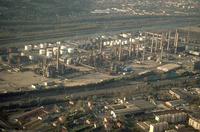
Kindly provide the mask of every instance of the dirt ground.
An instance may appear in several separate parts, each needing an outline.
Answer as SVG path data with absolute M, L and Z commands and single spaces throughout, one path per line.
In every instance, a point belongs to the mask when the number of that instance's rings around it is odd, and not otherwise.
M 44 81 L 47 81 L 47 79 L 32 72 L 11 72 L 4 71 L 0 72 L 0 90 L 1 92 L 8 91 L 13 91 L 20 90 L 20 88 L 23 90 L 27 90 L 28 88 L 26 87 L 28 87 L 32 86 L 30 85 L 36 83 L 40 83 Z M 23 88 L 24 87 L 26 88 Z
M 64 83 L 65 86 L 71 86 L 82 85 L 87 84 L 100 82 L 107 79 L 113 78 L 113 76 L 110 76 L 106 74 L 94 72 L 95 73 L 92 73 L 85 75 L 74 78 L 73 79 L 65 80 Z
M 86 84 L 99 82 L 106 79 L 112 78 L 114 76 L 110 76 L 102 73 L 98 73 L 96 72 L 85 75 L 80 76 L 72 79 L 67 79 L 67 78 L 61 81 L 59 81 L 59 79 L 46 78 L 42 76 L 36 74 L 30 71 L 26 72 L 11 72 L 3 71 L 1 72 L 0 73 L 0 92 L 7 92 L 23 90 L 31 90 L 30 86 L 37 83 L 40 84 L 47 81 L 63 82 L 65 86 L 71 86 L 82 85 Z

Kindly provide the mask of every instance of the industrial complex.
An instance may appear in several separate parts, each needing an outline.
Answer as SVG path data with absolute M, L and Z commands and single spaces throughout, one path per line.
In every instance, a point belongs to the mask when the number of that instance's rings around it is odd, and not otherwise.
M 1 131 L 13 130 L 30 131 L 60 131 L 64 132 L 71 131 L 128 131 L 161 132 L 191 132 L 200 130 L 200 120 L 199 116 L 200 110 L 200 96 L 199 92 L 200 88 L 200 48 L 198 36 L 200 32 L 193 32 L 182 29 L 177 29 L 159 32 L 155 31 L 122 32 L 118 34 L 100 35 L 89 37 L 85 37 L 63 41 L 40 43 L 30 43 L 17 47 L 8 47 L 0 48 L 0 110 L 3 114 L 0 118 L 0 125 Z
M 25 0 L 18 1 L 11 0 L 1 0 L 0 5 L 0 132 L 121 132 L 200 132 L 200 22 L 200 2 L 196 0 L 103 0 Z

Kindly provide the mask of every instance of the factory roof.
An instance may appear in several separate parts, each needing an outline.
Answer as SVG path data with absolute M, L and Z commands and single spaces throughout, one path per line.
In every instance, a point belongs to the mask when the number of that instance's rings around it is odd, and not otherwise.
M 45 107 L 40 107 L 38 108 L 37 108 L 31 111 L 29 111 L 23 114 L 16 118 L 17 120 L 17 121 L 21 122 L 25 122 L 28 121 L 28 122 L 34 118 L 36 118 L 40 116 L 44 116 L 48 114 L 47 110 L 46 112 L 44 108 Z
M 180 69 L 180 65 L 176 64 L 169 63 L 171 64 L 167 64 L 157 67 L 157 69 L 162 71 L 165 72 L 166 72 L 178 69 L 179 67 Z
M 180 100 L 176 100 L 164 102 L 168 105 L 170 105 L 170 107 L 174 107 L 179 106 L 185 103 L 185 101 L 181 99 Z
M 149 102 L 144 100 L 135 100 L 131 102 L 138 107 L 143 110 L 150 110 L 154 108 L 155 108 L 155 106 Z
M 142 112 L 141 109 L 136 106 L 132 104 L 128 104 L 130 105 L 126 105 L 125 108 L 120 109 L 116 109 L 112 111 L 116 113 L 114 114 L 120 115 L 134 113 Z
M 162 115 L 170 114 L 183 113 L 185 111 L 177 110 L 166 110 L 162 111 L 158 111 L 153 113 L 157 116 Z
M 134 100 L 136 101 L 132 101 L 128 103 L 123 104 L 119 104 L 109 105 L 108 107 L 112 109 L 115 113 L 115 114 L 119 114 L 119 115 L 123 114 L 127 114 L 132 113 L 134 114 L 142 112 L 146 110 L 153 110 L 151 109 L 155 108 L 155 106 L 144 100 Z

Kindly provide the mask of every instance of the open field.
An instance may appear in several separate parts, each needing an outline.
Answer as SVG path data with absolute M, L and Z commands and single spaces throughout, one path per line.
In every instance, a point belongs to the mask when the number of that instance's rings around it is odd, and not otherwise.
M 44 82 L 48 81 L 52 81 L 59 82 L 59 79 L 50 78 L 46 78 L 42 76 L 36 74 L 30 71 L 26 72 L 11 72 L 4 71 L 0 72 L 0 92 L 5 92 L 3 91 L 12 92 L 21 90 L 24 91 L 31 90 L 30 86 L 33 84 L 41 84 Z M 69 79 L 63 80 L 63 81 L 64 86 L 70 87 L 71 86 L 75 86 L 86 85 L 92 83 L 97 83 L 102 81 L 100 80 L 104 80 L 109 79 L 114 77 L 101 73 L 95 72 L 84 75 L 78 76 L 68 80 Z

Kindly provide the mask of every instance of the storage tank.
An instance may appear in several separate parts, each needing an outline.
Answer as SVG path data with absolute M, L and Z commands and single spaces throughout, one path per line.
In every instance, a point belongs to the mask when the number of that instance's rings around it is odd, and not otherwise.
M 66 62 L 68 66 L 69 65 L 72 64 L 72 58 L 68 58 Z
M 47 50 L 46 56 L 49 58 L 53 57 L 53 51 L 49 50 L 48 52 Z
M 34 48 L 36 50 L 40 48 L 39 45 L 34 45 L 33 49 Z
M 29 59 L 32 60 L 36 59 L 35 58 L 33 55 L 29 55 Z
M 47 44 L 46 43 L 42 44 L 41 42 L 40 47 L 42 49 L 47 47 Z
M 49 42 L 48 47 L 53 47 L 54 45 L 50 43 Z
M 127 39 L 126 41 L 125 39 L 124 44 L 127 45 L 128 43 Z
M 66 55 L 67 54 L 67 50 L 60 50 L 60 54 L 62 55 Z
M 135 40 L 136 39 L 132 39 L 131 43 L 132 41 L 134 44 Z
M 25 53 L 21 52 L 20 56 L 21 54 L 21 56 L 25 56 Z
M 68 53 L 70 54 L 74 53 L 74 48 L 68 48 Z
M 40 55 L 45 55 L 46 50 L 44 49 L 40 49 L 39 52 Z
M 32 45 L 25 45 L 24 50 L 28 51 L 32 50 Z
M 63 45 L 59 48 L 62 50 L 66 50 L 68 48 L 64 45 Z
M 56 44 L 59 45 L 62 43 L 59 41 L 57 41 Z
M 53 47 L 53 55 L 57 55 L 57 53 L 58 47 Z
M 143 38 L 141 37 L 139 37 L 139 41 L 143 41 Z

